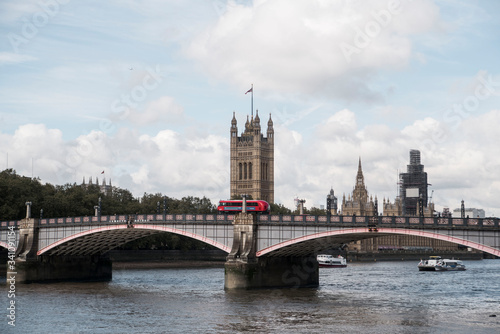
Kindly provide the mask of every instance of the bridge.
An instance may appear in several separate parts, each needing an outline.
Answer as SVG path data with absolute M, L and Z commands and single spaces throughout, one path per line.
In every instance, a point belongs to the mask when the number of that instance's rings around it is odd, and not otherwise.
M 498 218 L 453 218 L 336 216 L 228 214 L 152 214 L 96 216 L 37 219 L 30 218 L 28 209 L 27 218 L 19 221 L 0 221 L 0 246 L 9 249 L 9 255 L 15 251 L 15 264 L 7 271 L 16 273 L 18 282 L 28 282 L 62 280 L 96 280 L 111 279 L 111 261 L 105 256 L 108 251 L 133 240 L 157 233 L 166 232 L 185 236 L 207 243 L 228 253 L 225 269 L 225 289 L 295 286 L 317 286 L 319 282 L 318 266 L 314 256 L 322 251 L 337 247 L 352 241 L 389 235 L 410 235 L 443 240 L 473 248 L 500 257 L 500 227 Z

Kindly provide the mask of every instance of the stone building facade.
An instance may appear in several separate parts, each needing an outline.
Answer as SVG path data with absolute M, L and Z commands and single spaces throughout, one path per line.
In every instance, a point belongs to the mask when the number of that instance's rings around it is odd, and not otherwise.
M 347 249 L 352 252 L 375 252 L 391 250 L 411 249 L 416 250 L 431 249 L 436 250 L 449 251 L 458 250 L 458 245 L 449 242 L 413 236 L 397 235 L 384 236 L 356 241 L 349 243 Z M 364 178 L 361 165 L 361 159 L 359 159 L 358 169 L 356 179 L 356 183 L 352 193 L 348 195 L 347 201 L 344 193 L 342 204 L 342 215 L 370 216 L 374 216 L 378 215 L 378 202 L 376 196 L 374 201 L 372 196 L 368 197 L 368 192 L 364 182 Z M 389 199 L 383 199 L 383 216 L 402 216 L 402 202 L 400 198 L 396 198 L 393 204 Z M 422 210 L 425 217 L 432 217 L 435 204 L 431 203 Z M 417 203 L 416 212 L 420 211 Z
M 109 183 L 110 184 L 106 184 L 106 180 L 103 176 L 102 184 L 99 184 L 99 181 L 97 176 L 95 179 L 95 183 L 93 183 L 92 178 L 92 177 L 89 178 L 89 182 L 87 183 L 85 182 L 85 178 L 84 176 L 82 183 L 82 187 L 88 188 L 86 187 L 90 186 L 95 185 L 99 187 L 101 193 L 105 194 L 106 195 L 111 195 L 112 193 L 113 187 L 110 178 Z
M 238 136 L 237 120 L 234 112 L 231 123 L 230 160 L 230 194 L 231 198 L 239 198 L 242 194 L 250 195 L 254 199 L 259 199 L 264 200 L 270 203 L 274 203 L 274 135 L 273 122 L 270 114 L 267 124 L 267 137 L 264 137 L 261 131 L 260 119 L 257 110 L 255 118 L 247 119 L 245 126 L 245 130 Z
M 356 178 L 356 183 L 352 195 L 348 195 L 348 199 L 346 200 L 345 194 L 343 195 L 342 206 L 342 215 L 370 216 L 374 216 L 378 215 L 377 210 L 378 210 L 377 197 L 373 200 L 372 196 L 368 197 L 368 192 L 364 183 L 364 178 L 361 165 L 361 159 L 359 159 L 358 170 Z

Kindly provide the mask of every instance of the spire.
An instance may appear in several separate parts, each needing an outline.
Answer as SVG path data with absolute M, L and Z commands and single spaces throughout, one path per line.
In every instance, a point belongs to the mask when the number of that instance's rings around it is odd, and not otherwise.
M 250 131 L 250 124 L 249 117 L 247 114 L 247 119 L 245 125 L 245 133 L 249 133 L 247 132 Z
M 361 158 L 359 156 L 359 161 L 357 174 L 356 179 L 356 185 L 363 186 L 364 186 L 364 178 L 362 170 L 361 162 Z
M 268 126 L 268 128 L 272 128 L 273 126 L 273 122 L 271 116 L 271 112 L 269 115 Z
M 231 121 L 232 126 L 235 127 L 237 125 L 237 121 L 235 117 L 235 113 L 233 110 L 233 117 Z
M 235 112 L 233 110 L 233 117 L 231 121 L 231 127 L 230 132 L 231 134 L 231 138 L 236 137 L 237 137 L 237 121 L 235 116 Z
M 255 121 L 255 125 L 260 125 L 260 119 L 258 115 L 258 108 L 256 111 Z
M 267 137 L 270 141 L 274 142 L 274 135 L 273 122 L 271 117 L 271 113 L 270 112 L 269 116 L 267 132 Z
M 258 115 L 258 110 L 256 110 L 256 115 L 254 120 L 253 127 L 254 135 L 259 136 L 260 138 L 261 132 L 260 119 Z

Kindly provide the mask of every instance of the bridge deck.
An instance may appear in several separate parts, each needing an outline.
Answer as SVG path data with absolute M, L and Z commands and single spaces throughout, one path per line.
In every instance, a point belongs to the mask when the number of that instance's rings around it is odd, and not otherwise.
M 381 216 L 372 217 L 370 216 L 333 216 L 329 217 L 325 215 L 257 215 L 257 222 L 260 224 L 270 223 L 277 224 L 281 223 L 290 224 L 326 224 L 330 225 L 341 224 L 345 226 L 383 226 L 417 228 L 426 228 L 430 227 L 447 229 L 451 228 L 470 229 L 500 229 L 499 218 L 473 218 L 409 217 Z M 131 221 L 138 223 L 158 223 L 171 222 L 180 223 L 184 222 L 195 223 L 232 223 L 235 217 L 233 214 L 142 214 L 138 215 L 85 216 L 81 217 L 47 218 L 39 220 L 39 228 L 57 225 L 76 225 L 98 223 L 107 223 L 111 224 L 124 223 Z M 0 221 L 0 229 L 6 229 L 10 226 L 18 227 L 21 221 Z

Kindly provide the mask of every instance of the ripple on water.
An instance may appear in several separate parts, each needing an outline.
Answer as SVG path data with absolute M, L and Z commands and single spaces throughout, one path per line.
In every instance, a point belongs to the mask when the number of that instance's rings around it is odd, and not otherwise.
M 279 332 L 296 333 L 325 332 L 410 333 L 447 333 L 454 330 L 459 333 L 494 333 L 499 327 L 500 316 L 489 317 L 494 314 L 500 315 L 500 261 L 467 261 L 468 270 L 464 272 L 448 273 L 417 272 L 416 263 L 396 262 L 356 264 L 340 269 L 320 270 L 320 287 L 316 289 L 278 289 L 224 292 L 224 268 L 118 270 L 113 273 L 113 281 L 104 283 L 68 283 L 20 285 L 16 302 L 18 307 L 16 332 L 97 333 L 119 333 L 130 332 L 153 333 L 248 333 Z M 0 294 L 0 306 L 8 303 L 5 294 Z

